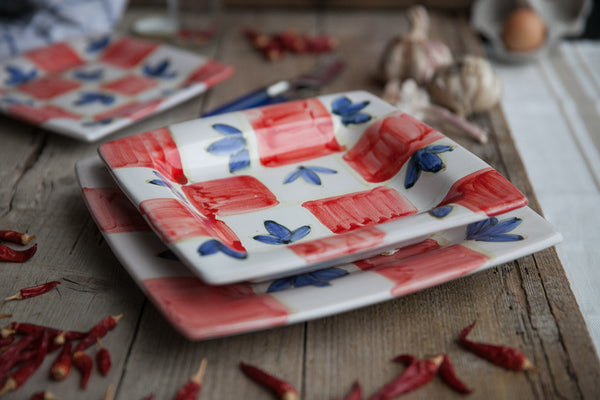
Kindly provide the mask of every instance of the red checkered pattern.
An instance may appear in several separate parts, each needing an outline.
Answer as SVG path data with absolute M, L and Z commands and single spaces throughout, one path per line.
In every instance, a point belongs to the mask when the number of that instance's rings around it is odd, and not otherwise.
M 103 53 L 99 60 L 108 64 L 125 69 L 134 67 L 138 65 L 152 52 L 159 46 L 157 43 L 153 43 L 134 38 L 126 37 L 118 40 L 110 44 L 108 48 Z
M 107 83 L 100 86 L 100 88 L 125 95 L 132 96 L 136 95 L 158 85 L 155 80 L 141 76 L 133 75 L 128 75 L 121 78 Z
M 66 93 L 77 89 L 82 85 L 78 82 L 66 79 L 59 76 L 49 76 L 28 82 L 17 87 L 20 92 L 26 93 L 35 98 L 41 100 L 46 100 Z
M 84 61 L 79 57 L 78 53 L 65 43 L 58 43 L 49 46 L 27 52 L 24 56 L 31 61 L 38 67 L 47 73 L 56 73 L 85 64 Z

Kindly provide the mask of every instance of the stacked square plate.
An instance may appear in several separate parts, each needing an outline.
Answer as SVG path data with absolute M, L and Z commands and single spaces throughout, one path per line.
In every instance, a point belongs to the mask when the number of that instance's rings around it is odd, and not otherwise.
M 189 339 L 202 339 L 283 325 L 337 313 L 400 296 L 497 265 L 556 244 L 561 237 L 546 221 L 527 207 L 524 195 L 494 169 L 444 135 L 366 92 L 348 92 L 269 106 L 185 122 L 106 143 L 99 148 L 100 157 L 79 162 L 75 167 L 87 206 L 113 251 L 166 318 Z

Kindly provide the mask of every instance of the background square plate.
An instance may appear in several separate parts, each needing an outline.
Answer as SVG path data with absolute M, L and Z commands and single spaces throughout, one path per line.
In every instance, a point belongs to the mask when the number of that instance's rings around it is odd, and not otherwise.
M 285 325 L 339 313 L 401 296 L 488 268 L 546 248 L 559 242 L 561 237 L 548 222 L 527 207 L 465 226 L 461 226 L 438 232 L 411 246 L 368 259 L 292 277 L 258 283 L 240 283 L 221 286 L 209 286 L 193 275 L 184 265 L 174 258 L 169 250 L 151 230 L 110 176 L 98 157 L 78 162 L 76 169 L 83 196 L 93 218 L 115 254 L 137 283 L 171 324 L 189 339 L 199 340 Z
M 99 153 L 120 186 L 161 238 L 178 257 L 207 283 L 218 284 L 283 276 L 365 258 L 399 246 L 413 243 L 436 231 L 466 224 L 524 206 L 527 200 L 514 186 L 484 162 L 440 133 L 366 92 L 350 92 L 280 104 L 190 121 L 113 141 L 100 146 Z
M 164 110 L 193 97 L 230 76 L 233 72 L 232 68 L 199 55 L 170 46 L 131 37 L 102 35 L 58 43 L 29 51 L 17 57 L 4 60 L 0 63 L 0 111 L 53 131 L 86 141 L 94 141 L 151 114 Z

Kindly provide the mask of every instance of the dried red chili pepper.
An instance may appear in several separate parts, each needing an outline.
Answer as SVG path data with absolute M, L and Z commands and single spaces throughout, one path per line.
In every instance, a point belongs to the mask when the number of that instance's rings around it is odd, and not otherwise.
M 29 323 L 12 322 L 0 330 L 0 337 L 7 337 L 16 334 L 22 334 L 26 335 L 36 333 L 40 333 L 45 330 L 48 330 L 55 344 L 61 345 L 65 343 L 65 340 L 80 340 L 88 334 L 87 332 L 69 331 L 61 331 L 57 329 L 40 325 Z
M 198 370 L 194 376 L 183 386 L 179 389 L 175 396 L 175 400 L 193 400 L 197 399 L 201 391 L 203 379 L 207 364 L 207 359 L 202 359 L 201 363 Z
M 72 362 L 71 351 L 72 346 L 70 341 L 66 341 L 63 346 L 61 351 L 55 360 L 51 368 L 50 373 L 52 377 L 56 380 L 62 380 L 66 378 L 69 374 L 71 369 Z
M 50 341 L 48 332 L 44 331 L 39 347 L 37 351 L 36 357 L 28 361 L 16 371 L 9 375 L 0 391 L 0 396 L 8 392 L 16 389 L 23 385 L 30 376 L 39 368 L 47 354 L 48 350 L 48 346 Z
M 42 392 L 37 392 L 32 395 L 29 400 L 61 400 L 49 391 L 40 391 Z
M 82 376 L 81 383 L 81 388 L 86 389 L 91 373 L 93 366 L 93 361 L 91 357 L 82 351 L 76 351 L 73 355 L 72 359 L 72 363 L 80 372 Z
M 98 338 L 105 336 L 107 332 L 115 328 L 118 322 L 122 318 L 122 314 L 117 316 L 109 316 L 105 318 L 98 323 L 88 331 L 87 335 L 80 340 L 75 348 L 74 352 L 82 351 L 86 349 L 95 344 Z
M 355 381 L 352 386 L 351 390 L 350 391 L 344 399 L 345 400 L 362 400 L 362 390 L 361 386 L 358 381 Z
M 473 322 L 472 324 L 463 329 L 459 336 L 460 343 L 464 348 L 481 357 L 497 365 L 507 369 L 519 371 L 526 370 L 533 370 L 536 368 L 528 358 L 518 350 L 509 346 L 495 345 L 485 343 L 475 342 L 467 339 L 467 337 L 473 328 L 476 322 Z
M 15 300 L 19 300 L 34 297 L 46 293 L 50 291 L 60 284 L 60 281 L 51 281 L 40 285 L 24 288 L 19 290 L 17 294 L 4 298 L 5 301 Z
M 445 353 L 443 360 L 438 372 L 443 381 L 450 387 L 456 391 L 460 393 L 469 394 L 473 391 L 467 387 L 457 376 L 453 365 L 449 357 Z
M 111 360 L 109 351 L 101 345 L 100 339 L 97 340 L 99 346 L 99 350 L 96 354 L 96 363 L 101 374 L 104 376 L 108 375 L 111 367 Z
M 431 381 L 436 374 L 443 359 L 442 354 L 431 359 L 425 359 L 421 360 L 409 355 L 400 355 L 393 360 L 404 363 L 408 361 L 409 365 L 401 374 L 381 388 L 381 389 L 370 397 L 369 400 L 386 400 L 391 399 L 402 394 L 410 392 L 422 386 Z
M 35 235 L 30 235 L 26 233 L 16 232 L 18 231 L 4 230 L 0 230 L 0 240 L 8 241 L 17 244 L 25 245 L 35 238 Z
M 23 361 L 23 355 L 25 351 L 29 346 L 40 338 L 42 333 L 38 331 L 38 333 L 24 336 L 18 341 L 7 348 L 4 352 L 0 353 L 0 382 L 3 381 L 6 375 L 13 366 Z
M 6 261 L 11 262 L 22 263 L 30 259 L 36 253 L 37 249 L 37 244 L 35 244 L 29 248 L 25 250 L 16 250 L 2 244 L 0 244 L 0 261 Z
M 299 393 L 291 384 L 270 374 L 255 366 L 240 362 L 240 369 L 250 378 L 256 382 L 270 389 L 282 400 L 295 400 L 299 399 Z

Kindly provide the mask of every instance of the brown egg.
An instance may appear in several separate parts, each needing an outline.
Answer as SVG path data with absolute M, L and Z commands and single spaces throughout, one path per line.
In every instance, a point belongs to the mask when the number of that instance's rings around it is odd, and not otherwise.
M 546 35 L 546 26 L 543 20 L 536 12 L 529 8 L 520 8 L 510 13 L 505 20 L 502 35 L 502 39 L 507 49 L 516 52 L 523 52 L 535 50 L 543 45 Z

